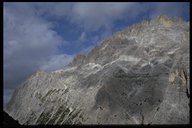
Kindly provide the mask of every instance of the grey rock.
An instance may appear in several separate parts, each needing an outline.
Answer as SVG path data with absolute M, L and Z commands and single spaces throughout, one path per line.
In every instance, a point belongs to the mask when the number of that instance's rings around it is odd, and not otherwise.
M 121 124 L 189 124 L 189 102 L 190 98 L 189 75 L 189 24 L 181 19 L 164 16 L 160 16 L 150 21 L 144 21 L 131 27 L 118 32 L 109 37 L 96 47 L 87 55 L 79 55 L 74 59 L 72 63 L 67 66 L 63 69 L 55 71 L 49 74 L 43 71 L 39 71 L 28 79 L 16 89 L 5 111 L 21 124 L 31 125 L 32 124 Z

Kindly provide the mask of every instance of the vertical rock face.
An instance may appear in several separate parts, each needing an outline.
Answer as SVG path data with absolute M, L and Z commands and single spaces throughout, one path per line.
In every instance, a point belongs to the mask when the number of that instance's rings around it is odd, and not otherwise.
M 49 74 L 43 71 L 39 71 L 28 79 L 20 86 L 16 89 L 13 96 L 6 109 L 9 114 L 20 123 L 28 125 L 35 124 L 189 124 L 189 101 L 190 97 L 189 86 L 189 24 L 178 18 L 172 18 L 164 16 L 160 16 L 150 21 L 144 21 L 131 27 L 116 33 L 102 42 L 102 43 L 91 51 L 87 56 L 81 55 L 77 56 L 71 64 L 64 69 L 55 71 Z

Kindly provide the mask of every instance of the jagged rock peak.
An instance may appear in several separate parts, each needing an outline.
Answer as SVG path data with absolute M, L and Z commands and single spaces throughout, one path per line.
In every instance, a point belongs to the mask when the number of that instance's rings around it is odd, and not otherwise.
M 106 64 L 109 60 L 110 62 L 109 58 L 113 58 L 114 59 L 118 57 L 119 57 L 120 53 L 116 55 L 116 50 L 128 47 L 130 47 L 130 44 L 137 44 L 142 45 L 140 44 L 150 45 L 153 41 L 154 43 L 156 42 L 151 39 L 154 39 L 159 34 L 163 36 L 165 36 L 160 33 L 166 33 L 166 31 L 179 31 L 178 32 L 183 29 L 185 30 L 183 31 L 189 30 L 187 23 L 180 18 L 176 17 L 170 17 L 162 15 L 158 16 L 154 19 L 147 21 L 145 20 L 139 23 L 125 29 L 121 31 L 115 33 L 104 40 L 102 42 L 100 45 L 95 47 L 87 56 L 85 55 L 77 55 L 73 61 L 71 65 L 81 66 L 82 64 L 91 63 L 99 63 L 96 61 L 104 60 L 103 64 Z M 185 37 L 180 38 L 178 33 L 178 35 L 174 35 L 173 33 L 169 36 L 177 36 L 172 39 L 176 38 L 185 39 Z M 166 47 L 166 43 L 161 45 Z M 155 47 L 159 45 L 154 46 Z
M 40 69 L 38 70 L 37 70 L 35 74 L 39 75 L 43 74 L 47 74 L 46 73 L 44 70 Z
M 83 55 L 77 55 L 71 64 L 60 70 L 55 71 L 49 74 L 42 71 L 38 71 L 35 76 L 28 79 L 15 92 L 9 103 L 6 112 L 20 123 L 29 125 L 34 124 L 189 124 L 189 103 L 190 99 L 189 70 L 189 27 L 186 22 L 164 16 L 160 16 L 150 21 L 145 21 L 116 33 L 104 40 L 100 45 L 95 47 L 87 56 Z
M 73 62 L 69 64 L 70 66 L 79 65 L 83 64 L 86 58 L 86 55 L 82 54 L 78 54 L 78 56 L 77 54 L 73 60 Z
M 165 27 L 185 27 L 183 26 L 187 24 L 186 23 L 182 18 L 178 17 L 169 17 L 165 15 L 159 15 L 161 16 L 157 16 L 154 20 L 151 21 L 154 22 L 157 24 L 159 24 Z

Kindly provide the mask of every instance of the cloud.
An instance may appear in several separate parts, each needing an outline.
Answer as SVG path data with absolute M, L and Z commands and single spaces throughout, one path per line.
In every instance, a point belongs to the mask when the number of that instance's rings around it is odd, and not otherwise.
M 166 2 L 153 2 L 149 3 L 135 2 L 118 3 L 110 2 L 99 2 L 87 3 L 81 2 L 83 3 L 62 3 L 58 6 L 54 4 L 50 4 L 47 8 L 52 16 L 60 17 L 64 17 L 65 18 L 72 23 L 85 30 L 86 31 L 96 31 L 102 28 L 107 29 L 111 29 L 116 21 L 117 23 L 118 21 L 119 20 L 130 20 L 139 16 L 144 17 L 144 16 L 153 17 L 162 14 L 172 16 L 182 16 L 182 15 L 186 9 L 184 6 L 188 3 Z
M 94 48 L 93 44 L 92 46 L 90 46 L 81 50 L 79 53 L 80 54 L 88 55 L 87 54 Z
M 49 3 L 45 4 L 41 3 L 34 4 L 34 6 L 36 6 L 38 10 L 37 14 L 42 15 L 48 17 L 52 17 L 62 19 L 62 18 L 83 29 L 86 31 L 96 31 L 101 28 L 109 29 L 113 26 L 113 22 L 126 17 L 130 17 L 138 14 L 134 11 L 131 11 L 135 8 L 138 7 L 139 3 L 132 2 L 128 3 L 114 3 L 104 2 L 100 3 L 98 2 L 86 3 L 82 2 L 80 3 L 61 3 L 57 4 L 53 3 Z M 130 12 L 129 14 L 126 12 Z
M 21 3 L 5 3 L 4 6 L 4 21 L 3 19 L 4 27 L 4 46 L 3 50 L 4 56 L 4 67 L 3 71 L 4 75 L 4 87 L 5 91 L 4 100 L 5 104 L 9 98 L 7 91 L 11 93 L 9 90 L 15 89 L 18 85 L 39 69 L 43 64 L 45 68 L 45 64 L 48 63 L 46 70 L 50 70 L 54 67 L 51 67 L 50 60 L 55 60 L 51 58 L 57 58 L 56 56 L 58 52 L 58 47 L 60 44 L 65 42 L 63 38 L 59 35 L 57 33 L 54 29 L 54 25 L 47 20 L 37 15 L 36 11 L 37 11 L 34 7 L 29 4 Z M 58 64 L 53 65 L 58 67 L 61 65 L 65 65 L 71 59 L 67 59 L 65 63 L 65 59 L 60 63 L 57 59 Z M 48 69 L 49 66 L 51 69 Z
M 80 43 L 81 42 L 85 41 L 86 35 L 86 33 L 84 32 L 82 32 L 79 38 Z
M 74 56 L 75 55 L 60 54 L 62 55 L 56 55 L 51 58 L 50 61 L 46 62 L 45 64 L 40 67 L 40 69 L 45 70 L 43 71 L 51 72 L 62 68 L 66 65 L 68 64 L 73 60 Z
M 12 89 L 7 89 L 5 90 L 4 91 L 4 95 L 3 99 L 4 105 L 3 103 L 4 107 L 5 107 L 5 106 L 11 98 L 11 96 L 14 90 Z
M 54 18 L 62 19 L 63 18 L 69 18 L 69 16 L 71 15 L 72 5 L 73 7 L 74 3 L 60 3 L 46 2 L 46 4 L 41 2 L 37 2 L 37 3 L 30 4 L 34 7 L 36 7 L 37 11 L 38 16 L 39 15 L 42 15 L 49 18 L 50 17 L 54 16 Z
M 67 20 L 71 23 L 82 29 L 87 32 L 94 31 L 96 31 L 103 28 L 109 30 L 113 28 L 114 27 L 114 23 L 119 21 L 120 20 L 130 20 L 134 18 L 141 17 L 147 17 L 152 18 L 158 15 L 162 14 L 172 16 L 182 16 L 182 15 L 186 9 L 184 6 L 188 3 L 166 2 L 149 2 L 151 3 L 144 2 L 146 3 L 140 2 L 128 2 L 124 3 L 122 2 L 118 3 L 110 2 L 96 2 L 88 3 L 82 2 L 80 3 L 46 3 L 48 4 L 39 3 L 35 4 L 38 8 L 38 14 L 48 17 L 53 17 L 57 19 L 63 19 Z
M 13 6 L 5 6 L 4 9 L 4 70 L 6 87 L 11 87 L 14 82 L 13 81 L 17 82 L 17 81 L 22 79 L 25 78 L 39 67 L 42 63 L 43 62 L 48 60 L 51 56 L 55 54 L 57 47 L 58 44 L 62 42 L 62 38 L 54 31 L 50 28 L 52 27 L 50 23 L 44 20 L 39 17 L 37 17 L 31 7 L 25 8 L 28 6 L 17 6 L 17 3 L 16 6 L 12 7 Z M 16 77 L 21 77 L 19 78 Z
M 135 19 L 139 17 L 148 18 L 152 18 L 158 15 L 162 14 L 172 16 L 182 16 L 182 15 L 186 9 L 184 5 L 188 3 L 164 2 L 148 2 L 150 3 L 144 2 L 146 3 L 140 2 L 124 2 L 126 3 L 120 2 L 121 3 L 113 2 L 95 2 L 89 3 L 83 2 L 79 3 L 77 2 L 75 3 L 45 3 L 47 4 L 41 3 L 37 3 L 33 4 L 37 9 L 37 14 L 47 18 L 62 19 L 66 20 L 80 29 L 81 29 L 86 32 L 97 31 L 100 29 L 103 29 L 107 31 L 111 31 L 113 28 L 115 23 L 121 20 L 129 21 L 130 20 Z
M 185 3 L 187 2 L 180 3 L 182 2 L 162 2 L 158 3 L 150 3 L 151 7 L 151 10 L 154 10 L 150 12 L 150 18 L 153 18 L 159 15 L 177 16 L 183 17 L 182 16 L 187 12 L 185 11 L 189 11 L 189 4 Z M 189 12 L 186 13 L 189 15 Z
M 117 4 L 111 3 L 76 3 L 72 8 L 72 14 L 73 14 L 70 18 L 71 22 L 81 26 L 86 30 L 97 30 L 101 28 L 101 27 L 105 27 L 106 29 L 111 28 L 113 22 L 118 19 L 122 18 L 123 14 L 126 9 L 130 8 L 133 3 L 126 4 L 124 3 L 115 3 Z

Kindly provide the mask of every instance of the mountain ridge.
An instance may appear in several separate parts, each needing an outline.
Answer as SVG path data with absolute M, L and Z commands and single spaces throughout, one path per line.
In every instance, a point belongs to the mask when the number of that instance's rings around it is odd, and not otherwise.
M 189 28 L 188 23 L 178 18 L 172 18 L 165 16 L 160 16 L 150 21 L 144 21 L 140 23 L 116 33 L 109 37 L 96 47 L 87 55 L 77 55 L 71 64 L 67 65 L 65 69 L 58 70 L 51 73 L 47 73 L 43 71 L 38 71 L 17 88 L 8 105 L 6 110 L 13 118 L 18 120 L 22 124 L 110 124 L 184 124 L 189 123 L 189 84 Z

